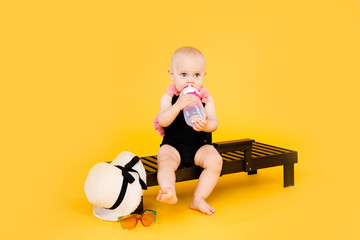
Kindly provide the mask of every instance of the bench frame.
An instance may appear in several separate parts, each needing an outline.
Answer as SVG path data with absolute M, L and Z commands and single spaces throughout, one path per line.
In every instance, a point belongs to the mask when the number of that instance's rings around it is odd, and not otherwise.
M 257 174 L 257 170 L 259 169 L 283 165 L 283 171 L 284 187 L 294 186 L 294 164 L 298 162 L 297 157 L 297 152 L 261 143 L 257 143 L 253 139 L 247 139 L 219 142 L 212 144 L 222 156 L 225 159 L 224 155 L 235 153 L 238 154 L 238 151 L 243 152 L 243 157 L 235 158 L 237 157 L 230 157 L 234 160 L 228 161 L 224 160 L 221 175 L 239 172 L 246 172 L 250 175 Z M 176 182 L 180 182 L 189 180 L 198 179 L 203 169 L 197 166 L 194 167 L 182 168 L 177 169 L 175 173 L 176 175 Z M 157 178 L 157 171 L 147 171 L 147 187 L 158 185 Z M 148 158 L 156 159 L 156 156 L 151 156 L 147 157 L 140 158 L 145 166 Z M 254 144 L 261 150 L 255 150 L 260 154 L 252 153 Z M 212 142 L 211 135 L 209 133 L 206 142 L 210 143 Z

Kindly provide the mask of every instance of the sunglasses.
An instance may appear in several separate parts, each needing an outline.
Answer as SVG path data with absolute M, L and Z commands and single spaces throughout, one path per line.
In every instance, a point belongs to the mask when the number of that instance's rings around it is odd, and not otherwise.
M 134 228 L 137 224 L 139 220 L 140 220 L 143 225 L 143 226 L 148 227 L 152 225 L 155 222 L 156 218 L 156 211 L 147 209 L 140 214 L 132 214 L 118 218 L 121 225 L 123 229 L 127 229 L 130 230 Z

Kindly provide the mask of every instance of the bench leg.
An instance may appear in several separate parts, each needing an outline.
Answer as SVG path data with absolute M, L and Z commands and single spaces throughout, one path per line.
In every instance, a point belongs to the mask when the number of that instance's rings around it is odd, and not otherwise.
M 289 164 L 291 165 L 285 165 L 283 166 L 284 174 L 284 187 L 294 186 L 294 164 Z
M 144 208 L 143 207 L 143 195 L 141 198 L 141 201 L 137 208 L 138 209 L 136 209 L 131 213 L 134 214 L 141 214 Z
M 257 174 L 257 170 L 253 170 L 255 171 L 250 171 L 249 170 L 248 175 L 252 175 Z

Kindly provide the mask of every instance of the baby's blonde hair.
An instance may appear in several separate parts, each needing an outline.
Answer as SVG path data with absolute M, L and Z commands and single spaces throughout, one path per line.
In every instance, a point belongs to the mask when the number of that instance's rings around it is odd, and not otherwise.
M 188 46 L 184 46 L 177 49 L 173 54 L 171 60 L 171 69 L 175 68 L 174 67 L 175 60 L 176 56 L 180 54 L 189 55 L 196 55 L 201 56 L 204 60 L 205 63 L 205 58 L 201 51 L 193 47 Z

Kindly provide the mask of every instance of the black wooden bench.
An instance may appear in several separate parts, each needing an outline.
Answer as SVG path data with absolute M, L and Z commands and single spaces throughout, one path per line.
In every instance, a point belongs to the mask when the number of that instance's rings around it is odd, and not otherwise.
M 241 139 L 239 140 L 229 141 L 213 143 L 214 146 L 222 156 L 223 160 L 223 166 L 221 175 L 239 172 L 247 172 L 249 175 L 256 174 L 258 169 L 279 166 L 283 166 L 284 187 L 294 186 L 294 164 L 298 162 L 297 157 L 297 152 L 290 150 L 270 145 L 257 142 L 251 139 Z M 157 178 L 157 156 L 140 157 L 147 174 L 147 187 L 158 185 Z M 176 182 L 187 181 L 187 180 L 198 179 L 203 168 L 197 167 L 181 168 L 176 170 Z M 206 142 L 211 143 L 211 135 L 210 133 Z

